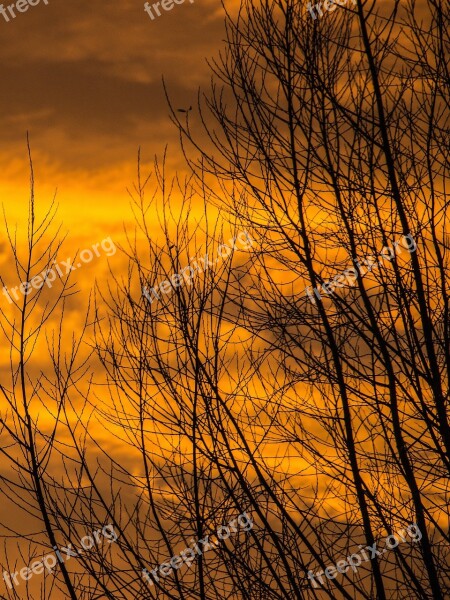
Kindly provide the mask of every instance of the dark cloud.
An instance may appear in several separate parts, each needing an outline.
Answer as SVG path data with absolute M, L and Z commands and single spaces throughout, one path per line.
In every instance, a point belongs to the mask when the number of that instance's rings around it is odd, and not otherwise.
M 58 160 L 64 168 L 71 164 L 78 168 L 95 169 L 108 163 L 134 159 L 137 145 L 147 143 L 152 151 L 159 151 L 161 144 L 175 139 L 175 134 L 170 125 L 160 77 L 165 77 L 175 102 L 180 106 L 194 104 L 199 84 L 207 83 L 208 73 L 205 58 L 217 52 L 222 34 L 222 16 L 219 4 L 198 0 L 179 5 L 152 21 L 144 11 L 144 2 L 136 0 L 118 0 L 106 3 L 102 0 L 50 0 L 48 7 L 42 2 L 8 23 L 0 21 L 0 76 L 2 83 L 0 98 L 0 153 L 23 154 L 24 134 L 27 129 L 31 131 L 34 143 L 52 160 Z

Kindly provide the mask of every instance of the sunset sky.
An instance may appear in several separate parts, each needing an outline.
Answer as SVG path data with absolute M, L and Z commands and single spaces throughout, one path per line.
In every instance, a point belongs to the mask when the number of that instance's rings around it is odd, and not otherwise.
M 218 54 L 223 33 L 223 11 L 218 1 L 204 0 L 179 5 L 152 21 L 144 11 L 143 1 L 135 0 L 106 3 L 99 0 L 51 0 L 47 6 L 43 2 L 7 22 L 0 16 L 2 92 L 1 96 L 0 197 L 9 215 L 19 218 L 27 203 L 28 173 L 25 132 L 30 132 L 35 167 L 37 200 L 46 203 L 57 187 L 60 215 L 70 235 L 81 232 L 89 236 L 93 227 L 111 235 L 111 229 L 130 217 L 126 188 L 135 178 L 137 149 L 141 146 L 143 159 L 148 163 L 169 144 L 169 163 L 181 165 L 176 130 L 171 124 L 161 81 L 164 76 L 176 107 L 180 108 L 195 104 L 199 86 L 207 84 L 209 79 L 206 59 Z
M 143 598 L 234 600 L 323 598 L 449 598 L 450 349 L 449 142 L 449 0 L 325 0 L 320 20 L 310 16 L 305 0 L 158 0 L 161 14 L 151 19 L 142 0 L 0 0 L 0 492 L 0 600 L 85 600 Z M 66 569 L 61 559 L 43 573 L 44 555 L 75 544 L 105 524 L 118 529 L 113 545 L 86 546 Z M 248 510 L 256 524 L 202 558 L 196 545 L 223 529 Z M 397 533 L 399 540 L 356 565 L 357 548 L 370 550 Z M 187 543 L 196 562 L 177 575 L 177 565 Z M 400 539 L 405 527 L 416 527 L 417 539 Z M 311 576 L 328 578 L 318 592 Z

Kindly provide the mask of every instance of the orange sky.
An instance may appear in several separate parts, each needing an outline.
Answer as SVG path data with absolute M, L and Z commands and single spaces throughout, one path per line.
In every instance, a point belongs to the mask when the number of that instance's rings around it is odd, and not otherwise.
M 141 146 L 144 160 L 150 163 L 155 154 L 161 155 L 165 146 L 169 142 L 169 162 L 181 165 L 176 130 L 171 124 L 161 81 L 164 76 L 177 108 L 195 104 L 199 86 L 207 84 L 209 79 L 206 59 L 216 54 L 223 38 L 223 12 L 218 1 L 198 0 L 179 5 L 152 21 L 144 11 L 142 0 L 122 0 L 108 3 L 98 0 L 50 0 L 48 5 L 41 3 L 7 22 L 0 15 L 0 78 L 2 82 L 0 120 L 0 198 L 15 221 L 26 208 L 28 173 L 25 139 L 26 131 L 30 131 L 36 174 L 38 200 L 47 203 L 57 187 L 61 216 L 68 231 L 88 234 L 100 226 L 106 236 L 111 234 L 111 227 L 131 217 L 126 189 L 135 178 L 137 148 Z
M 175 106 L 185 108 L 196 104 L 199 87 L 208 88 L 211 73 L 205 59 L 217 56 L 223 41 L 223 11 L 219 0 L 187 0 L 152 21 L 145 12 L 143 0 L 49 0 L 48 6 L 42 2 L 8 23 L 0 16 L 0 81 L 0 200 L 11 224 L 17 223 L 26 232 L 29 185 L 29 172 L 25 133 L 29 130 L 34 161 L 37 203 L 44 209 L 49 205 L 56 189 L 59 208 L 56 223 L 62 222 L 62 233 L 68 236 L 59 260 L 72 256 L 76 249 L 88 248 L 109 236 L 118 244 L 123 243 L 123 223 L 131 229 L 134 225 L 126 189 L 135 181 L 137 150 L 141 147 L 144 162 L 150 169 L 154 155 L 162 156 L 165 146 L 169 143 L 168 162 L 171 173 L 184 167 L 176 128 L 171 122 L 161 80 L 163 75 Z M 107 277 L 108 259 L 115 273 L 126 272 L 125 261 L 118 253 L 109 258 L 103 253 L 73 275 L 84 300 L 71 299 L 67 329 L 76 331 L 85 309 L 85 300 L 95 278 Z M 5 239 L 5 227 L 1 222 L 0 257 L 0 274 L 7 280 L 12 278 L 12 256 Z M 193 110 L 191 124 L 194 130 L 198 118 Z M 5 350 L 0 350 L 4 364 L 8 359 Z M 0 309 L 5 309 L 5 299 L 0 295 Z M 117 440 L 108 435 L 108 443 L 117 445 Z M 305 465 L 299 462 L 295 466 L 298 470 Z

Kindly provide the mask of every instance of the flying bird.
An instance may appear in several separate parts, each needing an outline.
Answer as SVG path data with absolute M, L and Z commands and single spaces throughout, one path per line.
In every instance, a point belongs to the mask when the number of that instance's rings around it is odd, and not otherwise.
M 178 112 L 187 113 L 191 110 L 192 110 L 192 106 L 190 106 L 187 110 L 185 109 L 177 109 Z

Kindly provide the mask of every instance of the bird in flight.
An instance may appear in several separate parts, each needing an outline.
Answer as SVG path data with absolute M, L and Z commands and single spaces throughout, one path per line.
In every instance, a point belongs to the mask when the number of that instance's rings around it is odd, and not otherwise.
M 177 109 L 178 112 L 187 113 L 191 110 L 192 110 L 192 106 L 190 106 L 187 110 L 185 109 Z

